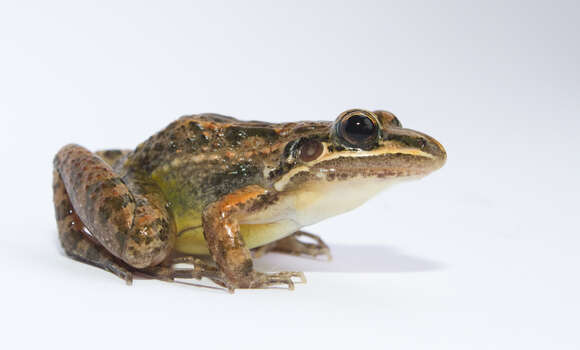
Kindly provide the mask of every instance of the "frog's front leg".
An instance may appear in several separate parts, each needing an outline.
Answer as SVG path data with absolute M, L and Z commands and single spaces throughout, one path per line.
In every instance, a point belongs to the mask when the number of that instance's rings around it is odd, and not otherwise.
M 253 251 L 254 258 L 258 258 L 269 252 L 278 252 L 298 256 L 302 255 L 314 257 L 315 258 L 322 255 L 326 256 L 329 261 L 333 259 L 332 258 L 328 245 L 318 236 L 304 231 L 297 231 L 291 235 L 255 249 Z M 314 241 L 314 243 L 305 242 L 300 239 L 300 237 L 307 237 Z
M 297 277 L 306 282 L 302 272 L 261 273 L 254 270 L 250 250 L 246 247 L 240 232 L 240 224 L 243 220 L 245 215 L 259 209 L 262 205 L 271 202 L 276 194 L 272 193 L 257 185 L 251 185 L 236 191 L 207 206 L 203 213 L 203 223 L 204 235 L 211 255 L 217 264 L 221 272 L 225 275 L 227 287 L 231 289 L 240 288 L 262 288 L 275 285 L 286 284 L 292 290 L 294 286 L 293 277 Z
M 67 145 L 60 150 L 54 160 L 56 183 L 63 186 L 55 189 L 55 204 L 58 216 L 59 205 L 69 203 L 70 207 L 67 212 L 75 216 L 67 216 L 66 220 L 72 221 L 77 220 L 90 231 L 90 237 L 85 234 L 72 237 L 80 242 L 94 242 L 86 252 L 76 250 L 63 242 L 64 247 L 68 254 L 102 267 L 99 261 L 100 257 L 91 256 L 89 252 L 108 252 L 134 269 L 140 269 L 156 265 L 163 261 L 171 251 L 175 237 L 175 225 L 165 206 L 165 201 L 161 192 L 154 184 L 134 179 L 125 180 L 115 173 L 109 164 L 96 155 L 78 145 Z M 62 240 L 72 236 L 66 234 L 67 226 L 64 221 L 58 225 Z

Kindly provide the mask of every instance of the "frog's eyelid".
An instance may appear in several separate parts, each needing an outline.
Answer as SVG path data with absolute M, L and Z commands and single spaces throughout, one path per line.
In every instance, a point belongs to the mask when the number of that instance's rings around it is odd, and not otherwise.
M 384 124 L 383 126 L 387 125 L 402 128 L 402 124 L 398 118 L 392 113 L 387 111 L 381 110 L 376 110 L 372 112 L 378 117 L 378 118 L 380 122 Z
M 395 116 L 393 116 L 393 118 L 390 123 L 395 126 L 398 127 L 402 127 L 402 124 L 399 119 Z

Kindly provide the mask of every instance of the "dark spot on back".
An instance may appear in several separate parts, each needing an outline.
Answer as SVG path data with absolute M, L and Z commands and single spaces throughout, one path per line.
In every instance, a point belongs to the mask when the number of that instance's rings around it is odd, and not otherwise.
M 193 121 L 190 121 L 188 124 L 189 129 L 195 133 L 201 133 L 202 129 L 199 124 Z

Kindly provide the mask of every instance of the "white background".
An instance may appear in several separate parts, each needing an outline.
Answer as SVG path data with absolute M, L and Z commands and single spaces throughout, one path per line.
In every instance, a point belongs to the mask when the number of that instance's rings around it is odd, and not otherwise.
M 338 2 L 180 2 L 2 1 L 0 8 L 0 154 L 2 161 L 0 215 L 0 347 L 7 349 L 33 347 L 73 349 L 238 347 L 303 349 L 310 348 L 461 349 L 579 349 L 580 308 L 579 165 L 580 101 L 580 12 L 576 1 Z M 331 120 L 342 111 L 354 107 L 392 110 L 406 126 L 434 135 L 448 150 L 448 165 L 421 181 L 402 185 L 384 193 L 354 211 L 310 228 L 330 243 L 335 255 L 332 263 L 272 255 L 256 263 L 262 269 L 303 269 L 309 281 L 294 290 L 225 291 L 137 279 L 131 288 L 109 273 L 70 260 L 60 252 L 51 200 L 51 159 L 61 146 L 74 141 L 91 149 L 131 148 L 182 114 L 213 112 L 266 121 Z

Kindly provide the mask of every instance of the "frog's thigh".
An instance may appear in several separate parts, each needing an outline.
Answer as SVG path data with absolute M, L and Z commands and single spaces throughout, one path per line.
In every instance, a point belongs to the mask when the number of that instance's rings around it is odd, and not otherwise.
M 141 184 L 142 188 L 134 185 L 131 189 L 117 176 L 109 165 L 99 157 L 78 145 L 69 145 L 61 148 L 54 161 L 55 169 L 60 177 L 75 212 L 94 238 L 108 251 L 133 267 L 142 268 L 155 265 L 164 260 L 171 250 L 175 237 L 174 224 L 164 206 L 163 196 L 153 184 Z
M 132 282 L 132 274 L 126 264 L 116 258 L 97 242 L 91 239 L 83 232 L 85 228 L 81 221 L 76 214 L 67 194 L 63 182 L 55 170 L 53 181 L 54 201 L 58 230 L 60 241 L 65 253 L 73 258 L 93 265 L 111 272 L 123 279 L 129 284 Z

